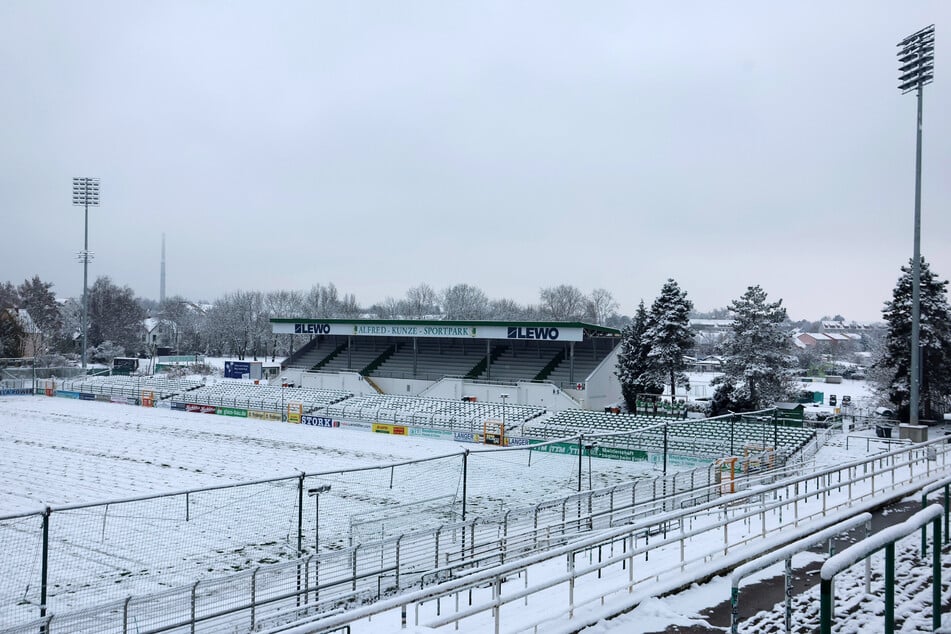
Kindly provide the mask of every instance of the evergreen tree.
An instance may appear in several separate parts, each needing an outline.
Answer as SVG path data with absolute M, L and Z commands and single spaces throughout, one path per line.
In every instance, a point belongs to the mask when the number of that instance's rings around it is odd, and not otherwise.
M 663 393 L 663 387 L 654 380 L 648 360 L 650 345 L 645 336 L 649 326 L 649 318 L 643 301 L 641 301 L 631 323 L 623 329 L 616 372 L 628 410 L 632 412 L 636 411 L 637 396 L 644 393 L 659 394 Z
M 43 282 L 37 275 L 31 279 L 24 281 L 18 288 L 18 292 L 21 299 L 21 307 L 27 310 L 40 331 L 43 341 L 47 343 L 51 342 L 57 335 L 62 326 L 59 306 L 52 290 L 53 283 Z
M 662 384 L 669 381 L 672 398 L 676 397 L 676 387 L 679 382 L 689 388 L 689 382 L 685 373 L 686 367 L 684 356 L 693 346 L 694 340 L 693 333 L 690 328 L 689 319 L 693 306 L 687 295 L 672 278 L 667 280 L 651 307 L 649 315 L 649 326 L 645 334 L 650 346 L 647 356 L 655 382 Z
M 7 308 L 15 308 L 19 307 L 20 298 L 16 287 L 11 282 L 7 281 L 8 282 L 0 282 L 0 309 Z
M 920 332 L 919 343 L 921 351 L 919 394 L 920 413 L 924 419 L 935 419 L 946 411 L 946 395 L 951 393 L 951 311 L 947 299 L 948 280 L 938 280 L 923 257 L 920 263 Z M 899 419 L 908 420 L 910 403 L 910 379 L 912 292 L 912 262 L 901 268 L 902 273 L 894 290 L 892 300 L 885 303 L 883 316 L 888 325 L 881 357 L 875 363 L 880 389 L 897 408 Z
M 767 303 L 767 294 L 759 285 L 749 287 L 742 297 L 731 302 L 729 309 L 733 317 L 731 333 L 722 346 L 724 358 L 723 369 L 724 374 L 713 381 L 717 388 L 714 398 L 714 416 L 726 410 L 739 411 L 757 410 L 788 398 L 790 387 L 788 367 L 790 341 L 784 327 L 787 320 L 787 314 L 781 300 Z

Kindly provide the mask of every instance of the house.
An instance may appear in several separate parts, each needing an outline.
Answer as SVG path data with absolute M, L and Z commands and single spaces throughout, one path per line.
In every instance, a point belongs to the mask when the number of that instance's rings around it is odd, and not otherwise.
M 19 357 L 33 357 L 42 351 L 42 333 L 26 309 L 5 308 L 0 310 L 0 356 Z
M 823 347 L 830 347 L 838 345 L 843 345 L 851 343 L 856 343 L 861 341 L 861 335 L 856 333 L 840 332 L 812 332 L 808 333 L 801 333 L 795 336 L 796 343 L 797 347 L 804 347 L 808 348 L 816 346 Z
M 142 341 L 146 348 L 150 349 L 159 348 L 177 348 L 177 325 L 173 321 L 166 319 L 159 319 L 150 317 L 143 320 L 141 330 Z
M 698 360 L 694 364 L 694 370 L 698 372 L 719 372 L 722 367 L 722 358 L 715 355 L 710 355 Z

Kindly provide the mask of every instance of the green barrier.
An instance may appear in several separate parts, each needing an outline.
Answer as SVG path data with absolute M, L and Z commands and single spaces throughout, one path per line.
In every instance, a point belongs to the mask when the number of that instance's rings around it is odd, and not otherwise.
M 216 414 L 235 417 L 248 418 L 248 410 L 239 408 L 227 407 L 216 407 Z
M 632 461 L 645 461 L 649 458 L 646 451 L 612 447 L 607 447 L 598 445 L 590 448 L 590 453 L 591 457 L 617 460 Z M 578 455 L 580 446 L 576 443 L 557 442 L 545 444 L 536 444 L 544 441 L 532 441 L 531 448 L 534 450 L 549 453 L 567 455 Z M 588 455 L 587 450 L 584 455 Z

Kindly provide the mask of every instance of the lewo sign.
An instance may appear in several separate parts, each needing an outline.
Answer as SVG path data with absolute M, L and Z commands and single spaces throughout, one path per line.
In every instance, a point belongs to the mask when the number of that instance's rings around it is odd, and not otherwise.
M 551 341 L 558 340 L 560 333 L 558 327 L 508 327 L 507 332 L 507 338 L 512 339 L 549 340 Z

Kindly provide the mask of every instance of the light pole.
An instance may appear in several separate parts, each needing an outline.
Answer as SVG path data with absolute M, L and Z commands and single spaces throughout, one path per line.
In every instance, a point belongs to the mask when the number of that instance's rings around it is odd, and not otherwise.
M 315 498 L 315 556 L 314 561 L 315 567 L 315 602 L 319 597 L 319 590 L 316 589 L 319 585 L 319 561 L 317 557 L 319 553 L 319 504 L 320 494 L 328 492 L 332 486 L 328 484 L 324 484 L 317 487 L 307 489 L 308 495 Z
M 81 361 L 82 367 L 85 371 L 87 364 L 87 328 L 88 306 L 88 264 L 92 256 L 88 249 L 88 212 L 89 206 L 99 206 L 99 192 L 100 182 L 98 178 L 82 177 L 74 177 L 72 181 L 73 185 L 72 204 L 78 206 L 83 206 L 85 210 L 84 217 L 84 249 L 79 253 L 78 258 L 84 265 L 83 296 L 82 327 L 82 346 Z
M 933 81 L 934 71 L 934 26 L 933 24 L 907 37 L 898 43 L 899 74 L 899 89 L 903 95 L 914 90 L 917 94 L 916 159 L 914 224 L 914 242 L 912 272 L 913 280 L 912 305 L 911 359 L 909 367 L 910 381 L 910 401 L 909 424 L 918 424 L 919 414 L 919 390 L 920 284 L 921 167 L 922 159 L 922 131 L 923 87 Z

